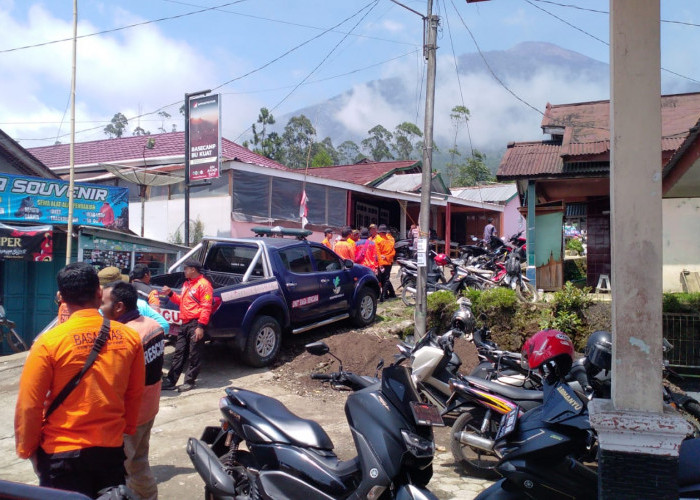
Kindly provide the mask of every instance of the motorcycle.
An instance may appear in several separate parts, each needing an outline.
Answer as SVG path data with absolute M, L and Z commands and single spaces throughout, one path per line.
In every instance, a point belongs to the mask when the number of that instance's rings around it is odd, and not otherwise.
M 432 425 L 444 425 L 438 411 L 433 406 L 421 402 L 408 370 L 398 362 L 382 369 L 381 381 L 350 394 L 346 401 L 345 412 L 357 450 L 357 457 L 343 462 L 334 454 L 331 439 L 316 422 L 297 417 L 276 399 L 231 386 L 218 403 L 224 418 L 220 427 L 207 427 L 201 439 L 188 439 L 187 451 L 197 471 L 204 481 L 206 498 L 239 500 L 264 498 L 313 499 L 359 499 L 364 498 L 437 499 L 426 487 L 432 475 L 434 448 Z M 324 355 L 330 351 L 321 341 L 311 345 L 308 350 L 312 355 Z M 243 442 L 246 449 L 239 448 Z
M 450 266 L 452 274 L 449 279 L 441 283 L 432 276 L 442 276 L 442 273 L 428 272 L 427 289 L 428 294 L 438 291 L 445 290 L 457 295 L 468 288 L 481 288 L 480 280 L 455 262 L 448 256 L 444 254 L 435 254 L 433 261 L 438 266 Z M 402 281 L 402 289 L 401 298 L 405 305 L 414 307 L 416 292 L 418 268 L 414 271 L 407 267 L 404 275 L 406 279 Z

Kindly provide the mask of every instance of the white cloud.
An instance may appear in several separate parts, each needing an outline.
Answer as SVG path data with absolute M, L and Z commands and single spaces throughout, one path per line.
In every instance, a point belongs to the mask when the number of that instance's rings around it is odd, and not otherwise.
M 399 33 L 405 31 L 405 26 L 401 23 L 389 19 L 385 19 L 381 24 L 382 29 L 390 33 Z

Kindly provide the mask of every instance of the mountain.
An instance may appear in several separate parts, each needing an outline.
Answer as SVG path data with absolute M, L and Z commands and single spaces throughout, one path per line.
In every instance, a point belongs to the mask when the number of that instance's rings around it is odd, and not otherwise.
M 458 146 L 463 155 L 472 147 L 487 153 L 488 164 L 495 169 L 508 143 L 513 141 L 538 140 L 543 137 L 540 127 L 544 105 L 609 99 L 609 65 L 573 51 L 546 42 L 524 42 L 506 50 L 464 54 L 458 57 L 459 81 L 456 77 L 454 59 L 444 51 L 438 55 L 435 110 L 435 142 L 440 151 L 433 162 L 439 167 L 449 160 L 448 150 L 452 147 L 456 130 L 450 119 L 450 110 L 461 103 L 460 95 L 464 95 L 464 104 L 470 111 L 469 134 L 463 125 L 458 132 Z M 415 66 L 407 61 L 405 68 L 398 68 L 395 76 L 354 86 L 341 94 L 276 118 L 280 132 L 291 116 L 306 115 L 316 127 L 318 141 L 329 136 L 336 146 L 348 139 L 359 143 L 375 125 L 380 124 L 391 131 L 402 121 L 412 122 L 423 128 L 424 95 L 417 99 L 417 87 L 424 88 L 415 78 Z M 700 87 L 677 78 L 664 78 L 662 87 L 674 93 L 698 91 Z

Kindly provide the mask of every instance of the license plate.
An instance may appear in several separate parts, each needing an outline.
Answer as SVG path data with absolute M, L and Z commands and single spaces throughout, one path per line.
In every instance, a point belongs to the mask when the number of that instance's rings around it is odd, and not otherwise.
M 497 441 L 508 435 L 513 432 L 516 426 L 519 410 L 518 406 L 508 413 L 502 416 L 498 432 L 497 433 L 495 439 Z
M 415 422 L 419 425 L 444 426 L 443 420 L 437 407 L 431 404 L 412 401 L 411 400 L 410 405 L 414 418 Z

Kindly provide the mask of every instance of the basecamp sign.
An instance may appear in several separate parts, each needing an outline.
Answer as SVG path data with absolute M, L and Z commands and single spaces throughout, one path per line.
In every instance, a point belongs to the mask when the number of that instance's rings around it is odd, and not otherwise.
M 220 105 L 219 94 L 189 99 L 189 120 L 187 125 L 189 129 L 189 144 L 187 145 L 190 170 L 190 181 L 218 178 L 220 174 L 221 137 L 220 130 Z
M 48 262 L 52 261 L 52 252 L 53 248 L 52 239 L 52 226 L 15 227 L 6 225 L 0 223 L 0 260 L 5 259 L 17 259 Z
M 0 174 L 0 220 L 7 222 L 26 222 L 66 224 L 68 220 L 69 186 L 68 181 Z M 74 203 L 73 222 L 77 224 L 119 229 L 128 229 L 128 188 L 82 183 L 74 183 Z

